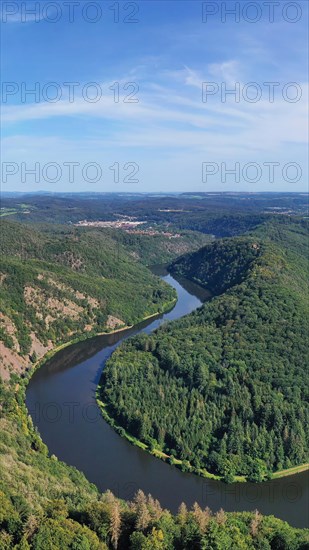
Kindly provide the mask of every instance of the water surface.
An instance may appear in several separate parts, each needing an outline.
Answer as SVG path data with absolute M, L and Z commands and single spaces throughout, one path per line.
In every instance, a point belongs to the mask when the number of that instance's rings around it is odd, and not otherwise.
M 197 309 L 210 294 L 191 282 L 174 278 L 157 268 L 156 273 L 177 290 L 178 301 L 173 310 L 168 313 L 142 323 L 124 332 L 96 337 L 61 350 L 32 376 L 27 390 L 26 403 L 33 420 L 50 451 L 60 459 L 82 471 L 90 481 L 96 484 L 100 490 L 110 489 L 120 498 L 131 499 L 139 488 L 159 499 L 163 506 L 175 512 L 183 500 L 189 506 L 196 501 L 202 506 L 209 506 L 214 512 L 223 507 L 226 511 L 258 510 L 264 514 L 272 514 L 298 527 L 307 527 L 308 497 L 308 472 L 260 484 L 247 483 L 226 485 L 220 482 L 204 479 L 192 474 L 184 473 L 141 450 L 119 436 L 102 418 L 95 400 L 95 391 L 106 361 L 120 342 L 132 335 L 143 331 L 149 333 L 165 322 L 176 319 Z

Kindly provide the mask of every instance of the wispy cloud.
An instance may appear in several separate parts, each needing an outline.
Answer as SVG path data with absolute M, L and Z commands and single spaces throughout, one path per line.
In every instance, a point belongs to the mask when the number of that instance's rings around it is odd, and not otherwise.
M 34 44 L 27 49 L 21 63 L 20 48 L 15 53 L 13 44 L 9 67 L 19 66 L 29 88 L 38 78 L 54 80 L 59 76 L 59 85 L 68 80 L 81 80 L 80 90 L 90 80 L 99 82 L 102 97 L 95 103 L 86 100 L 81 93 L 76 93 L 74 103 L 69 103 L 67 88 L 59 102 L 22 103 L 17 94 L 2 106 L 2 120 L 6 127 L 2 143 L 4 159 L 37 161 L 68 160 L 90 161 L 104 157 L 108 165 L 109 160 L 130 158 L 143 164 L 146 177 L 153 181 L 158 178 L 164 187 L 168 178 L 178 184 L 188 185 L 188 179 L 199 177 L 199 167 L 202 160 L 219 161 L 306 161 L 308 83 L 302 60 L 300 33 L 295 26 L 284 23 L 248 25 L 223 25 L 218 21 L 212 26 L 203 26 L 195 9 L 195 2 L 177 5 L 177 18 L 158 11 L 149 12 L 149 24 L 133 27 L 117 24 L 110 35 L 104 35 L 104 49 L 102 45 L 102 26 L 91 26 L 91 41 L 85 41 L 84 27 L 79 28 L 77 23 L 70 27 L 64 25 L 59 45 L 53 43 L 47 63 L 45 36 L 41 36 L 44 46 L 41 53 Z M 294 104 L 283 98 L 282 88 L 287 81 L 297 81 L 303 97 Z M 243 98 L 242 90 L 246 83 L 253 81 L 262 88 L 262 96 L 255 104 Z M 139 85 L 138 103 L 124 103 L 124 84 L 134 81 Z M 270 102 L 264 81 L 275 81 L 281 84 L 275 89 L 275 102 Z M 223 99 L 221 86 L 222 82 L 231 91 L 237 82 L 240 87 L 240 99 L 230 94 Z M 25 33 L 44 32 L 50 31 L 51 25 L 25 25 Z M 212 95 L 202 96 L 203 84 L 213 82 L 217 88 Z M 178 17 L 185 4 L 193 7 L 190 20 Z M 111 88 L 116 81 L 121 87 L 119 102 L 115 103 Z M 20 23 L 20 12 L 10 17 L 10 23 Z M 68 52 L 63 63 L 61 57 L 65 42 Z M 15 38 L 16 34 L 8 29 L 7 34 Z M 33 23 L 35 18 L 29 15 L 28 22 Z M 89 46 L 88 55 L 84 55 L 84 49 Z M 120 47 L 121 39 L 127 48 Z M 36 67 L 32 73 L 32 62 Z
M 241 80 L 240 73 L 240 62 L 236 60 L 228 60 L 230 61 L 225 61 L 221 63 L 215 63 L 210 65 L 209 68 L 210 75 L 213 76 L 216 81 L 220 79 L 227 84 L 232 84 Z
M 230 96 L 223 104 L 220 89 L 215 96 L 210 97 L 205 104 L 202 100 L 202 75 L 187 66 L 178 73 L 169 74 L 167 79 L 158 86 L 149 82 L 141 91 L 138 103 L 124 103 L 121 96 L 119 103 L 115 103 L 112 94 L 105 93 L 97 103 L 91 103 L 78 94 L 73 103 L 63 99 L 55 103 L 44 102 L 31 104 L 3 106 L 2 119 L 9 125 L 39 120 L 64 119 L 73 118 L 77 120 L 106 120 L 111 124 L 116 123 L 120 142 L 123 132 L 127 133 L 127 123 L 133 128 L 139 127 L 149 131 L 149 125 L 155 125 L 150 134 L 157 143 L 156 132 L 162 133 L 171 128 L 175 131 L 188 132 L 188 145 L 193 142 L 192 130 L 197 131 L 196 142 L 201 142 L 203 138 L 201 132 L 207 136 L 211 130 L 213 134 L 232 135 L 239 140 L 239 146 L 245 148 L 247 144 L 246 140 L 250 134 L 257 147 L 271 147 L 287 141 L 307 142 L 306 123 L 308 92 L 308 83 L 301 83 L 302 99 L 296 103 L 290 103 L 278 96 L 273 104 L 269 102 L 268 89 L 264 88 L 264 96 L 256 103 L 251 103 L 243 99 L 238 103 Z M 208 67 L 205 76 L 218 74 L 218 83 L 221 84 L 220 76 L 232 78 L 233 73 L 238 66 L 238 62 L 227 62 L 216 66 Z M 101 90 L 108 90 L 113 82 L 106 82 L 101 85 Z M 179 142 L 176 133 L 170 147 L 176 147 Z M 143 142 L 151 144 L 151 138 Z M 112 125 L 111 132 L 116 132 Z

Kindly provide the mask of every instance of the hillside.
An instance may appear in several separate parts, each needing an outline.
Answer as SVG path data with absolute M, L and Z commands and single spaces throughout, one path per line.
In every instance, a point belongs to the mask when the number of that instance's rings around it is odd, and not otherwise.
M 279 214 L 287 213 L 300 216 L 308 215 L 308 196 L 304 193 L 198 193 L 171 194 L 123 193 L 77 193 L 17 194 L 13 196 L 1 195 L 0 217 L 8 217 L 17 221 L 29 223 L 43 223 L 60 224 L 77 223 L 81 220 L 115 220 L 119 215 L 133 216 L 152 225 L 160 225 L 173 226 L 179 230 L 195 230 L 210 234 L 214 234 L 218 237 L 235 236 L 251 230 L 267 220 L 273 215 L 277 218 Z
M 292 528 L 287 523 L 270 516 L 263 516 L 257 512 L 226 513 L 222 510 L 212 513 L 208 508 L 202 509 L 196 504 L 189 511 L 183 503 L 177 515 L 173 515 L 167 510 L 162 509 L 159 502 L 139 491 L 131 502 L 125 502 L 118 499 L 109 491 L 101 495 L 75 468 L 67 466 L 54 456 L 49 456 L 48 451 L 33 426 L 24 404 L 25 379 L 16 385 L 17 378 L 14 374 L 10 384 L 0 382 L 0 539 L 0 550 L 133 550 L 171 550 L 175 548 L 180 550 L 205 549 L 237 550 L 282 549 L 306 550 L 309 542 L 309 530 Z
M 171 550 L 214 549 L 288 549 L 303 550 L 308 547 L 309 537 L 307 530 L 294 529 L 286 523 L 271 516 L 263 516 L 258 513 L 226 513 L 222 510 L 214 514 L 207 508 L 203 510 L 196 504 L 189 511 L 183 503 L 176 516 L 161 508 L 159 502 L 139 491 L 132 502 L 119 501 L 110 491 L 102 494 L 74 468 L 66 465 L 48 452 L 32 422 L 25 405 L 25 389 L 31 374 L 30 370 L 22 377 L 12 371 L 10 379 L 0 380 L 0 550 L 103 550 L 107 549 L 130 550 Z M 69 234 L 60 230 L 58 235 L 41 233 L 14 223 L 3 225 L 1 306 L 5 306 L 7 315 L 15 320 L 18 314 L 37 331 L 37 317 L 29 314 L 24 301 L 24 285 L 29 283 L 46 294 L 45 307 L 49 308 L 48 301 L 54 294 L 55 285 L 49 281 L 50 276 L 59 286 L 56 296 L 59 301 L 69 299 L 76 305 L 88 303 L 87 315 L 91 305 L 88 296 L 95 300 L 102 296 L 96 294 L 98 280 L 105 291 L 111 287 L 105 286 L 113 276 L 120 289 L 125 282 L 130 285 L 137 268 L 142 277 L 129 287 L 133 294 L 126 293 L 125 302 L 120 291 L 118 307 L 127 306 L 127 315 L 133 315 L 133 302 L 139 298 L 141 314 L 147 308 L 162 307 L 162 297 L 170 298 L 169 291 L 140 266 L 135 263 L 120 245 L 118 266 L 126 266 L 114 275 L 112 250 L 116 242 L 100 232 Z M 15 335 L 5 333 L 5 339 L 17 338 L 26 333 L 18 324 Z M 83 292 L 87 298 L 80 299 L 76 292 Z M 55 338 L 62 337 L 61 327 Z M 153 288 L 163 294 L 153 294 Z M 30 364 L 25 354 L 25 364 Z M 50 327 L 55 325 L 50 319 Z
M 115 351 L 103 374 L 102 385 L 102 399 L 106 403 L 108 414 L 130 433 L 147 444 L 151 450 L 156 449 L 170 455 L 171 463 L 180 458 L 182 468 L 204 474 L 209 471 L 231 482 L 235 476 L 244 476 L 253 481 L 259 481 L 279 470 L 307 462 L 309 414 L 306 381 L 308 358 L 308 314 L 307 257 L 308 225 L 284 219 L 260 227 L 251 235 L 218 241 L 171 264 L 171 272 L 187 277 L 212 290 L 215 296 L 194 313 L 161 328 L 151 336 L 140 336 L 128 341 Z
M 82 335 L 89 335 L 133 324 L 145 317 L 161 311 L 173 301 L 175 296 L 171 288 L 152 275 L 148 269 L 136 261 L 121 243 L 108 232 L 56 227 L 44 232 L 26 225 L 8 221 L 1 221 L 0 265 L 1 337 L 2 373 L 8 375 L 9 370 L 25 370 L 30 358 L 34 362 L 54 345 Z
M 150 229 L 150 234 L 135 234 L 131 232 L 113 232 L 113 238 L 115 238 L 125 247 L 127 251 L 133 258 L 147 266 L 151 266 L 159 264 L 168 264 L 178 257 L 182 255 L 199 249 L 214 239 L 210 236 L 197 231 L 173 229 L 170 227 L 158 226 L 153 235 Z

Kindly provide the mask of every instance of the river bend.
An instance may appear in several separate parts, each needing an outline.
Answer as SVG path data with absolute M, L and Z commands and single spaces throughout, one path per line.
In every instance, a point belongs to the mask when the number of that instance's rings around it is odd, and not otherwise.
M 150 333 L 166 321 L 176 319 L 195 310 L 207 297 L 207 292 L 187 281 L 174 279 L 171 275 L 156 271 L 177 290 L 178 300 L 173 310 L 155 319 L 151 319 L 123 332 L 96 337 L 70 346 L 60 351 L 33 374 L 27 389 L 26 403 L 31 416 L 50 452 L 68 464 L 77 467 L 102 491 L 109 489 L 117 496 L 124 499 L 131 499 L 139 488 L 159 499 L 161 505 L 175 512 L 182 500 L 190 507 L 196 500 L 202 507 L 209 506 L 214 512 L 223 507 L 226 511 L 258 510 L 264 514 L 272 514 L 297 527 L 307 527 L 308 493 L 308 472 L 260 484 L 247 483 L 227 485 L 221 482 L 201 478 L 195 475 L 186 473 L 148 454 L 119 436 L 102 418 L 95 399 L 95 391 L 106 361 L 114 350 L 124 339 L 141 332 Z

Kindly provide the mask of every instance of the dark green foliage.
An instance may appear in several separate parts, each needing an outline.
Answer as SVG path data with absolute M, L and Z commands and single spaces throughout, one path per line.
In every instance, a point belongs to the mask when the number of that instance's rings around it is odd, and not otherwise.
M 301 193 L 190 193 L 168 195 L 126 194 L 99 193 L 93 194 L 82 193 L 64 194 L 30 195 L 2 198 L 2 211 L 0 215 L 13 218 L 23 222 L 38 223 L 75 223 L 81 220 L 116 220 L 120 215 L 134 216 L 152 225 L 172 225 L 178 229 L 193 230 L 216 235 L 216 237 L 235 236 L 251 230 L 267 220 L 274 212 L 278 218 L 278 213 L 288 212 L 294 215 L 306 215 L 308 211 L 308 197 Z
M 296 229 L 290 238 L 290 228 L 279 229 L 296 244 L 288 251 L 281 249 L 279 255 L 282 262 L 279 280 L 290 286 L 292 294 L 281 288 L 278 302 L 272 286 L 273 263 L 265 269 L 264 252 L 268 260 L 275 259 L 278 267 L 278 251 L 267 247 L 260 253 L 235 263 L 234 287 L 193 315 L 161 330 L 157 334 L 133 339 L 125 353 L 134 360 L 133 379 L 144 387 L 147 404 L 151 399 L 151 392 L 155 392 L 158 400 L 174 407 L 173 419 L 183 423 L 181 404 L 177 407 L 177 398 L 186 400 L 188 416 L 192 418 L 193 440 L 200 431 L 203 420 L 204 392 L 210 388 L 214 403 L 211 410 L 213 419 L 220 421 L 220 412 L 216 407 L 216 395 L 226 407 L 233 405 L 231 420 L 233 437 L 224 435 L 213 457 L 226 477 L 237 471 L 238 457 L 228 451 L 230 445 L 237 447 L 240 385 L 246 413 L 246 397 L 257 382 L 252 401 L 253 412 L 260 411 L 261 422 L 274 421 L 279 433 L 287 418 L 292 418 L 291 430 L 276 451 L 279 461 L 284 462 L 288 443 L 292 444 L 295 453 L 301 453 L 303 416 L 300 420 L 303 400 L 301 374 L 296 368 L 290 372 L 290 359 L 293 368 L 294 354 L 304 352 L 299 343 L 298 305 L 295 301 L 303 281 L 303 260 L 299 253 L 303 243 Z M 103 550 L 108 549 L 131 550 L 254 549 L 306 550 L 309 544 L 308 531 L 293 528 L 272 516 L 264 517 L 257 513 L 212 513 L 207 509 L 201 510 L 196 503 L 190 512 L 183 506 L 175 517 L 161 507 L 157 501 L 139 491 L 133 502 L 121 502 L 108 492 L 102 495 L 85 478 L 83 474 L 48 455 L 48 451 L 33 426 L 24 403 L 25 382 L 13 374 L 7 383 L 0 383 L 0 550 Z M 80 249 L 66 232 L 59 234 L 59 247 L 53 248 L 55 235 L 47 237 L 12 224 L 8 241 L 4 240 L 5 264 L 1 298 L 5 299 L 5 313 L 15 324 L 20 345 L 23 350 L 29 349 L 28 332 L 23 322 L 37 323 L 34 312 L 25 307 L 22 290 L 25 284 L 35 284 L 47 293 L 49 287 L 44 280 L 38 282 L 37 275 L 46 272 L 73 288 L 97 297 L 98 288 L 94 281 L 103 274 L 109 279 L 109 293 L 116 284 L 109 270 L 114 265 L 105 249 L 103 258 L 101 232 L 96 238 L 80 232 Z M 245 319 L 251 314 L 249 330 L 258 327 L 259 309 L 252 308 L 250 276 L 260 277 L 262 269 L 271 294 L 264 293 L 276 311 L 261 334 L 266 343 L 258 351 L 257 361 L 263 351 L 266 363 L 259 380 L 255 380 L 252 370 L 249 376 L 244 358 L 231 357 L 234 335 L 230 321 L 235 321 L 237 331 L 243 328 Z M 167 409 L 164 405 L 161 413 L 155 409 L 159 423 L 155 427 L 148 410 L 131 417 L 132 430 L 155 446 L 176 446 L 176 435 L 162 426 Z M 269 340 L 265 337 L 277 319 L 279 312 L 284 323 L 284 334 L 288 342 L 289 358 L 283 354 L 281 369 L 274 371 L 269 380 L 269 366 L 266 360 Z M 161 286 L 141 269 L 141 278 L 136 283 L 136 293 L 145 308 L 149 301 L 157 307 L 167 296 L 166 286 Z M 117 282 L 124 306 L 129 297 L 120 284 L 132 281 L 136 272 L 122 250 L 125 269 L 117 274 Z M 81 253 L 85 269 L 77 272 L 65 263 L 68 256 L 56 256 L 60 250 L 66 250 Z M 277 397 L 275 416 L 269 418 L 272 402 L 264 413 L 266 381 Z M 265 470 L 263 461 L 253 458 L 248 464 L 248 475 L 258 480 Z M 202 464 L 207 458 L 200 447 L 200 456 L 186 458 L 185 438 L 181 443 L 184 454 L 183 469 L 191 470 L 190 463 Z M 279 339 L 273 338 L 273 360 L 283 351 Z M 225 308 L 235 302 L 240 306 L 240 319 L 231 306 L 232 320 Z M 246 351 L 250 342 L 250 331 L 245 331 L 241 343 Z M 61 324 L 54 328 L 56 339 L 64 333 Z M 259 440 L 259 424 L 252 428 L 255 440 Z M 281 305 L 282 292 L 288 301 L 283 313 Z M 5 343 L 9 346 L 15 345 L 4 330 Z M 270 455 L 275 452 L 274 442 L 267 442 Z M 245 256 L 246 246 L 238 242 L 237 246 Z M 232 374 L 227 381 L 225 368 L 228 364 Z M 270 312 L 266 302 L 262 309 L 264 315 Z M 117 366 L 117 361 L 109 366 L 110 374 Z M 290 326 L 290 310 L 293 304 L 292 315 L 294 326 Z M 112 244 L 107 238 L 104 242 L 108 251 Z M 133 375 L 124 367 L 124 377 Z M 147 434 L 154 428 L 154 437 L 150 439 Z M 63 249 L 61 238 L 68 238 Z M 228 283 L 225 274 L 221 284 Z M 127 388 L 126 397 L 133 399 Z M 299 414 L 293 407 L 298 402 Z M 130 300 L 128 308 L 136 307 Z M 290 261 L 293 265 L 291 282 Z M 249 359 L 254 348 L 250 346 Z M 252 426 L 248 420 L 249 435 Z M 154 379 L 157 371 L 159 383 Z M 277 236 L 277 226 L 272 231 Z M 93 254 L 92 245 L 98 249 Z M 39 323 L 35 326 L 39 334 Z
M 109 412 L 119 424 L 145 443 L 155 440 L 157 448 L 189 463 L 183 467 L 204 468 L 223 477 L 229 483 L 235 475 L 244 475 L 252 481 L 260 481 L 268 477 L 270 472 L 307 462 L 309 414 L 307 403 L 308 325 L 307 264 L 306 246 L 309 230 L 304 222 L 295 223 L 284 219 L 275 223 L 262 226 L 252 236 L 229 239 L 217 242 L 177 261 L 171 267 L 173 272 L 190 278 L 211 289 L 217 295 L 194 313 L 159 329 L 155 334 L 139 336 L 126 342 L 113 354 L 103 374 L 102 393 Z
M 6 220 L 1 222 L 0 270 L 1 282 L 0 290 L 1 310 L 13 327 L 21 356 L 29 354 L 31 347 L 31 333 L 35 334 L 44 345 L 50 340 L 54 343 L 71 339 L 73 334 L 94 333 L 106 330 L 108 316 L 117 317 L 122 325 L 134 324 L 146 316 L 161 311 L 174 299 L 175 295 L 172 289 L 153 275 L 144 267 L 133 259 L 113 233 L 97 230 L 51 227 L 46 232 Z M 4 322 L 0 328 L 0 336 L 8 348 L 16 348 L 11 332 Z
M 224 550 L 271 549 L 305 550 L 308 546 L 309 536 L 307 530 L 294 529 L 284 522 L 273 517 L 264 517 L 257 513 L 225 513 L 221 511 L 213 515 L 209 509 L 202 510 L 196 503 L 190 512 L 183 505 L 174 517 L 150 496 L 146 497 L 140 490 L 132 502 L 119 501 L 109 492 L 102 495 L 75 469 L 47 456 L 46 449 L 41 443 L 41 449 L 33 450 L 32 442 L 35 435 L 31 422 L 27 416 L 22 394 L 14 393 L 14 383 L 10 386 L 0 383 L 0 398 L 3 406 L 0 410 L 1 437 L 0 442 L 0 465 L 3 473 L 0 483 L 0 550 L 102 550 L 111 549 L 128 550 L 132 549 L 163 550 L 203 548 L 211 550 L 217 548 Z M 9 458 L 10 468 L 3 468 Z
M 0 492 L 0 501 L 2 509 L 0 516 L 0 549 L 66 550 L 104 550 L 117 548 L 121 550 L 191 550 L 196 549 L 215 550 L 244 550 L 253 549 L 304 550 L 308 547 L 308 531 L 291 528 L 287 523 L 270 516 L 265 518 L 258 513 L 225 513 L 221 510 L 214 516 L 208 508 L 202 510 L 196 503 L 189 512 L 184 506 L 180 507 L 178 515 L 172 516 L 167 510 L 162 510 L 158 502 L 139 491 L 133 502 L 124 503 L 119 501 L 108 491 L 90 505 L 81 502 L 78 509 L 66 509 L 66 517 L 57 514 L 57 506 L 50 515 L 54 503 L 50 500 L 42 514 L 35 516 L 29 514 L 24 518 L 15 510 L 10 498 Z M 120 521 L 115 521 L 116 516 Z
M 247 237 L 230 240 L 221 240 L 214 242 L 211 246 L 204 248 L 202 254 L 200 251 L 188 255 L 175 261 L 171 266 L 171 271 L 196 282 L 209 289 L 214 294 L 220 294 L 229 288 L 242 282 L 247 277 L 249 269 L 253 263 L 262 253 L 261 245 L 252 240 L 251 247 Z

